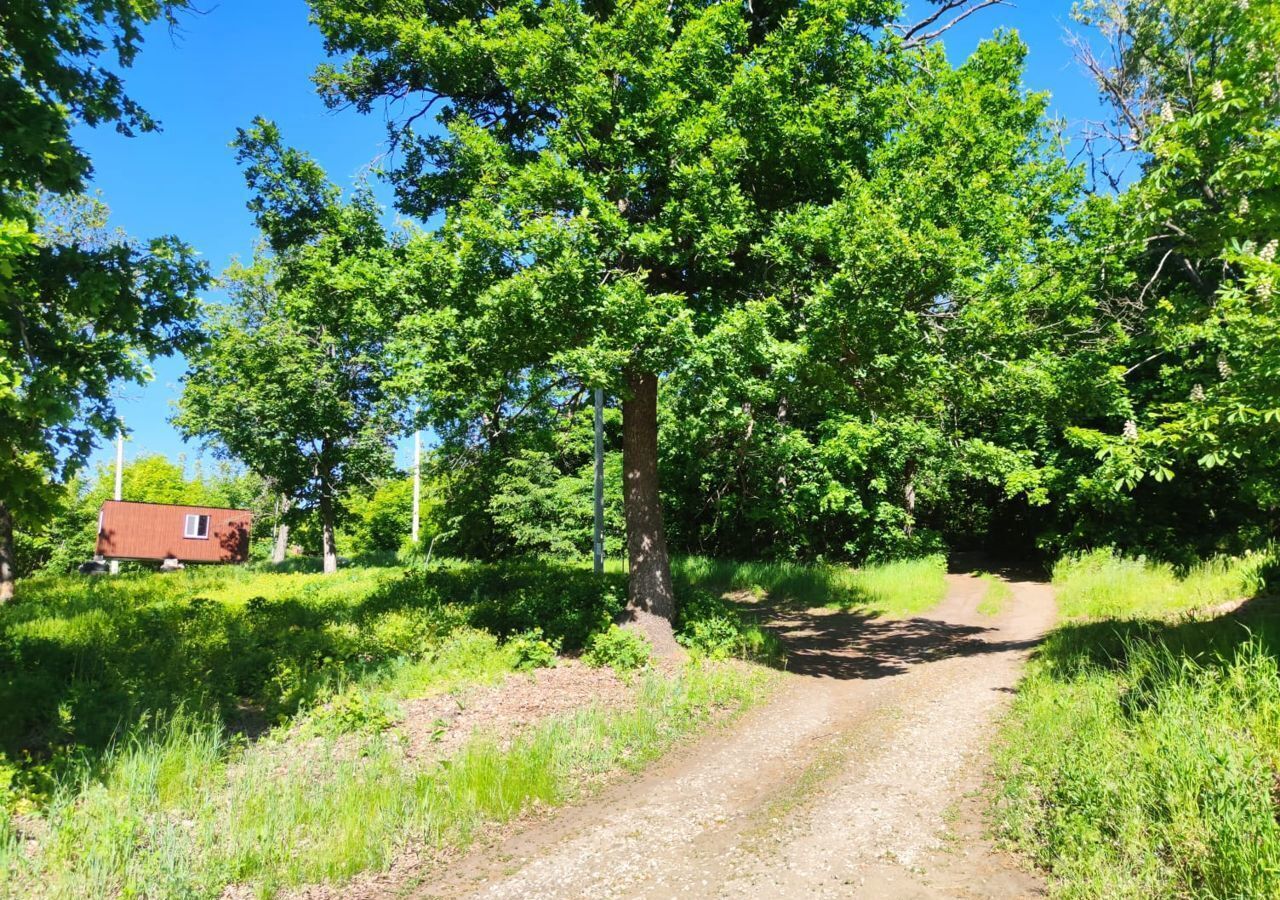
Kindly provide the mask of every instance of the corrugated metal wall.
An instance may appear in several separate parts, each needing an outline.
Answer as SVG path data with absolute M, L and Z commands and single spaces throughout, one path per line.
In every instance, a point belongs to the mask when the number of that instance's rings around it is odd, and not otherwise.
M 97 554 L 110 559 L 162 560 L 171 557 L 184 562 L 242 562 L 247 559 L 251 516 L 248 511 L 221 508 L 114 501 L 106 501 L 101 510 Z M 187 515 L 209 515 L 208 538 L 184 538 L 185 519 Z

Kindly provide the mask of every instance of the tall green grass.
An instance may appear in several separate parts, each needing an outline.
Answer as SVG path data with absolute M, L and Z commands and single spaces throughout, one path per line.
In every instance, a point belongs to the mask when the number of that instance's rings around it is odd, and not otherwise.
M 1053 576 L 1060 611 L 1067 618 L 1092 618 L 1165 615 L 1203 608 L 1254 595 L 1262 586 L 1261 570 L 1270 558 L 1269 554 L 1257 554 L 1236 558 L 1217 558 L 1203 562 L 1181 573 L 1169 565 L 1140 558 L 1126 558 L 1106 549 L 1063 559 L 1054 567 Z
M 1264 559 L 1218 560 L 1178 576 L 1167 567 L 1095 554 L 1061 564 L 1054 572 L 1064 613 L 1073 617 L 1050 634 L 1032 660 L 1002 734 L 998 768 L 1002 785 L 997 805 L 1000 834 L 1051 872 L 1055 894 L 1070 897 L 1280 897 L 1280 617 L 1273 600 L 1262 596 L 1235 613 L 1211 618 L 1168 615 L 1209 606 L 1256 591 Z
M 710 664 L 690 666 L 674 679 L 650 673 L 639 685 L 636 705 L 616 712 L 592 708 L 545 723 L 506 747 L 481 734 L 445 764 L 424 771 L 409 760 L 392 732 L 340 740 L 268 740 L 246 747 L 230 742 L 218 724 L 183 713 L 114 749 L 100 778 L 61 786 L 33 852 L 20 851 L 12 840 L 0 847 L 0 885 L 17 897 L 37 892 L 54 897 L 110 896 L 218 896 L 227 884 L 246 883 L 268 896 L 284 887 L 323 881 L 340 881 L 365 870 L 385 867 L 405 843 L 420 840 L 434 846 L 464 845 L 481 824 L 508 820 L 533 804 L 564 802 L 602 772 L 638 767 L 717 714 L 744 708 L 761 694 L 769 680 L 764 670 Z
M 806 564 L 787 562 L 736 562 L 693 556 L 675 560 L 673 570 L 677 580 L 702 589 L 730 592 L 751 592 L 761 599 L 810 607 L 861 608 L 876 614 L 898 617 L 919 614 L 938 604 L 946 594 L 945 561 L 941 556 L 873 564 L 858 568 L 826 564 Z

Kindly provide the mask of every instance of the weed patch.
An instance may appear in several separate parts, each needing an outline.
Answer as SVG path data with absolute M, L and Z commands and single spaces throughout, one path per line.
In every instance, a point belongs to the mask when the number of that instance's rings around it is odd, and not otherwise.
M 119 895 L 216 896 L 229 884 L 244 883 L 266 897 L 288 886 L 346 879 L 361 871 L 385 867 L 407 840 L 439 847 L 465 844 L 481 824 L 508 820 L 533 804 L 562 802 L 608 771 L 638 768 L 714 717 L 742 709 L 761 695 L 769 680 L 763 670 L 721 665 L 691 665 L 673 679 L 650 673 L 637 684 L 637 704 L 617 712 L 591 708 L 546 722 L 507 746 L 482 734 L 445 763 L 425 770 L 414 767 L 391 731 L 333 740 L 268 739 L 247 747 L 228 739 L 218 723 L 185 714 L 122 743 L 105 758 L 100 778 L 60 786 L 32 852 L 18 852 L 16 839 L 0 845 L 0 875 L 19 896 L 37 888 L 54 897 Z
M 1257 561 L 1220 561 L 1190 570 L 1182 579 L 1165 567 L 1096 554 L 1061 564 L 1056 571 L 1064 613 L 1080 616 L 1127 614 L 1127 618 L 1076 618 L 1053 630 L 1032 660 L 1003 733 L 999 761 L 1002 789 L 996 805 L 1002 837 L 1034 858 L 1053 875 L 1057 892 L 1070 897 L 1123 896 L 1242 897 L 1280 896 L 1280 827 L 1276 815 L 1276 786 L 1280 763 L 1280 617 L 1269 599 L 1250 600 L 1238 613 L 1211 618 L 1160 618 L 1155 612 L 1194 609 L 1231 599 L 1248 589 Z

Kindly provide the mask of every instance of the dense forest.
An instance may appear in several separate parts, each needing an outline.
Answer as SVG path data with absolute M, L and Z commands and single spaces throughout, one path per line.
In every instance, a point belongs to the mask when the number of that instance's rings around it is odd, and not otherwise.
M 269 121 L 247 123 L 234 142 L 262 239 L 254 259 L 219 276 L 229 302 L 199 302 L 212 276 L 178 238 L 141 241 L 105 231 L 105 210 L 80 195 L 91 163 L 67 135 L 76 120 L 140 133 L 156 126 L 106 64 L 130 65 L 149 19 L 183 17 L 186 5 L 63 2 L 3 17 L 5 121 L 0 152 L 4 354 L 0 366 L 0 563 L 5 581 L 41 565 L 65 567 L 90 550 L 64 518 L 99 495 L 76 474 L 96 442 L 117 430 L 112 385 L 146 376 L 146 356 L 183 351 L 191 362 L 175 424 L 247 472 L 262 527 L 294 522 L 296 538 L 325 557 L 399 546 L 389 534 L 340 548 L 344 525 L 404 476 L 392 467 L 392 442 L 413 428 L 431 428 L 425 537 L 448 555 L 484 558 L 591 551 L 591 389 L 605 389 L 609 552 L 628 546 L 634 607 L 671 615 L 668 549 L 731 557 L 864 561 L 970 547 L 1021 558 L 1105 545 L 1176 561 L 1263 545 L 1275 535 L 1278 398 L 1274 282 L 1277 275 L 1280 14 L 1273 3 L 1095 0 L 1078 5 L 1076 51 L 1112 111 L 1082 142 L 1046 116 L 1047 98 L 1021 86 L 1025 48 L 1015 33 L 998 32 L 954 64 L 941 45 L 949 24 L 989 3 L 940 2 L 913 25 L 892 0 L 832 0 L 800 5 L 699 3 L 414 5 L 315 0 L 311 13 L 334 59 L 314 73 L 323 100 L 372 114 L 394 98 L 387 178 L 405 225 L 389 229 L 367 185 L 344 191 Z

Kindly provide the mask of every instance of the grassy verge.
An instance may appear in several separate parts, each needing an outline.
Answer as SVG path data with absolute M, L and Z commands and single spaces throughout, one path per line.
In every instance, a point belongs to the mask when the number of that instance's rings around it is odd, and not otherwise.
M 0 871 L 9 870 L 9 885 L 17 896 L 39 889 L 54 896 L 217 896 L 228 883 L 245 883 L 266 896 L 285 886 L 344 879 L 362 871 L 385 867 L 403 844 L 420 840 L 432 846 L 464 845 L 480 824 L 505 821 L 535 804 L 561 803 L 601 773 L 640 766 L 713 717 L 742 709 L 760 695 L 769 681 L 765 671 L 736 664 L 694 664 L 673 678 L 651 673 L 637 683 L 637 703 L 628 709 L 608 712 L 593 708 L 547 722 L 506 748 L 482 735 L 446 763 L 424 772 L 406 759 L 393 731 L 363 736 L 354 748 L 350 740 L 262 741 L 247 748 L 228 741 L 218 724 L 183 715 L 124 744 L 107 758 L 101 779 L 61 787 L 33 851 L 23 854 L 12 840 L 0 852 Z
M 1172 566 L 1141 559 L 1124 558 L 1105 550 L 1063 559 L 1055 566 L 1053 576 L 1060 611 L 1065 618 L 1144 617 L 1183 613 L 1254 595 L 1261 586 L 1260 571 L 1270 558 L 1267 554 L 1255 554 L 1249 557 L 1212 559 L 1179 574 Z
M 397 846 L 411 839 L 444 846 L 465 843 L 478 823 L 503 820 L 534 803 L 560 802 L 593 773 L 641 764 L 711 717 L 748 704 L 767 679 L 762 669 L 712 663 L 733 656 L 771 660 L 775 647 L 729 603 L 706 597 L 685 604 L 677 630 L 696 662 L 678 678 L 642 675 L 634 709 L 608 712 L 594 709 L 541 725 L 509 747 L 479 737 L 446 765 L 428 770 L 410 760 L 396 727 L 402 700 L 499 680 L 514 671 L 553 663 L 557 652 L 577 652 L 605 633 L 622 606 L 626 580 L 616 572 L 601 578 L 580 565 L 532 561 L 488 565 L 449 563 L 432 569 L 353 567 L 332 575 L 226 568 L 105 578 L 38 578 L 22 582 L 17 602 L 0 609 L 0 896 L 40 893 L 61 896 L 217 896 L 226 884 L 245 882 L 268 894 L 283 885 L 338 879 L 385 864 Z
M 945 561 L 941 556 L 874 564 L 856 569 L 845 566 L 780 562 L 732 562 L 700 557 L 687 557 L 675 561 L 674 572 L 677 579 L 696 588 L 720 592 L 749 592 L 761 599 L 810 607 L 859 608 L 875 614 L 897 617 L 921 614 L 939 603 L 946 594 Z
M 1280 895 L 1280 618 L 1270 598 L 1255 599 L 1235 614 L 1214 617 L 1178 615 L 1256 591 L 1262 559 L 1219 560 L 1178 576 L 1166 567 L 1097 554 L 1058 565 L 1055 576 L 1063 612 L 1072 618 L 1051 633 L 1031 663 L 1003 734 L 999 765 L 1002 787 L 997 806 L 1001 834 L 1051 873 L 1055 894 L 1071 897 L 1258 897 Z

